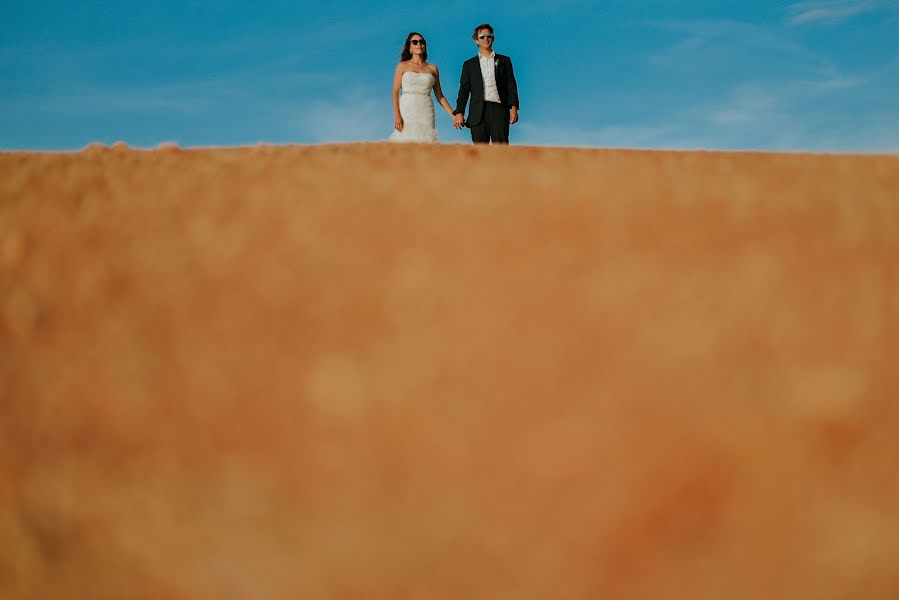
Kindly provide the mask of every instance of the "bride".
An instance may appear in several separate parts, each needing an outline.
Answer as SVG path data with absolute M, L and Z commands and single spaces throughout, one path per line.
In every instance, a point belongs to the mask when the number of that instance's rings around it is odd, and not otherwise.
M 412 32 L 407 37 L 401 55 L 401 59 L 395 71 L 393 86 L 393 102 L 395 131 L 389 136 L 389 141 L 398 142 L 439 143 L 439 137 L 435 127 L 435 110 L 430 95 L 433 90 L 438 101 L 447 113 L 452 117 L 453 110 L 441 91 L 438 68 L 427 61 L 427 42 L 420 33 Z

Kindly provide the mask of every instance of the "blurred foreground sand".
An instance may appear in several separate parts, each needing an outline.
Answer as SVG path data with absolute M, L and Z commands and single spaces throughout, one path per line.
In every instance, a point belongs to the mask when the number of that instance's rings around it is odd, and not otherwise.
M 899 586 L 899 157 L 692 153 L 365 144 L 150 152 L 95 148 L 73 154 L 0 154 L 0 598 L 59 598 L 659 599 L 830 598 L 896 599 Z

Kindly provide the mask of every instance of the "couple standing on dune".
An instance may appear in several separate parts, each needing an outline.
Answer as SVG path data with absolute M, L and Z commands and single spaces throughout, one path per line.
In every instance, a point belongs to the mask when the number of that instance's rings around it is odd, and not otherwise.
M 491 25 L 485 23 L 476 27 L 472 38 L 478 46 L 478 55 L 468 60 L 463 64 L 458 97 L 454 111 L 441 91 L 439 72 L 436 65 L 427 62 L 427 42 L 420 33 L 413 32 L 408 35 L 395 73 L 393 87 L 393 102 L 395 129 L 388 140 L 396 142 L 439 143 L 439 137 L 435 127 L 435 110 L 431 95 L 433 90 L 439 103 L 452 118 L 456 128 L 469 127 L 473 143 L 495 143 L 508 144 L 510 126 L 518 121 L 519 104 L 517 86 L 510 57 L 493 52 L 494 31 Z M 463 116 L 470 96 L 471 101 L 467 120 Z

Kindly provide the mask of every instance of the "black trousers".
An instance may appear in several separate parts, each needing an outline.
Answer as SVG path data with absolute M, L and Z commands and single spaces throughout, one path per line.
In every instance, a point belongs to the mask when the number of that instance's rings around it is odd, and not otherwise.
M 482 118 L 480 123 L 470 127 L 471 136 L 474 143 L 487 143 L 491 141 L 498 144 L 509 144 L 509 126 L 510 110 L 501 104 L 493 102 L 484 102 L 484 109 Z

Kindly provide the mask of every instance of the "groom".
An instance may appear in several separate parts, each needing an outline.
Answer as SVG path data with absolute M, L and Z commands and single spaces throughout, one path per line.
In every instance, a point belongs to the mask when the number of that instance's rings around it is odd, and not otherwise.
M 494 31 L 491 25 L 485 23 L 476 27 L 472 37 L 479 48 L 478 55 L 468 60 L 463 64 L 458 98 L 454 114 L 454 126 L 458 129 L 464 125 L 470 128 L 473 143 L 494 143 L 509 144 L 509 127 L 518 121 L 519 100 L 517 86 L 510 58 L 493 52 Z M 463 117 L 470 94 L 471 103 L 467 120 Z

